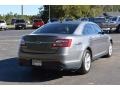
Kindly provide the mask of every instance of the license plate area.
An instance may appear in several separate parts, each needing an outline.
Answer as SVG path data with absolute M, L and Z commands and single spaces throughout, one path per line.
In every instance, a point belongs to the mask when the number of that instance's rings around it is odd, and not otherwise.
M 21 27 L 23 26 L 18 26 Z
M 32 61 L 32 65 L 37 66 L 42 66 L 42 61 L 41 60 L 33 59 Z

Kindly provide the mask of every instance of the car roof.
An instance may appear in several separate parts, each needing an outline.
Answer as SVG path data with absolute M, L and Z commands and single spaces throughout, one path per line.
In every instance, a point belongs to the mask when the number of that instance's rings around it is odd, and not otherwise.
M 18 20 L 25 20 L 23 19 L 15 19 Z
M 104 17 L 93 17 L 96 18 L 106 18 Z
M 43 20 L 41 19 L 32 19 L 35 20 Z
M 52 24 L 80 24 L 82 22 L 78 21 L 56 21 L 58 22 L 49 23 Z
M 95 24 L 95 23 L 88 21 L 79 21 L 75 20 L 77 21 L 59 21 L 51 23 L 47 23 L 50 24 L 82 24 L 80 23 L 89 24 L 90 23 Z
M 114 17 L 120 17 L 120 16 L 111 16 Z
M 0 20 L 0 23 L 6 23 L 6 21 L 4 20 Z

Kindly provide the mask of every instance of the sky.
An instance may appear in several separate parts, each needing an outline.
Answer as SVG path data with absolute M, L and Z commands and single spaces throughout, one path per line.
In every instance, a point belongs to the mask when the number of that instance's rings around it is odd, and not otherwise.
M 19 14 L 21 14 L 21 5 L 0 5 L 0 14 L 3 15 L 4 15 L 11 12 Z M 41 7 L 41 5 L 23 5 L 23 14 L 26 15 L 35 15 L 39 13 L 39 9 L 37 9 Z

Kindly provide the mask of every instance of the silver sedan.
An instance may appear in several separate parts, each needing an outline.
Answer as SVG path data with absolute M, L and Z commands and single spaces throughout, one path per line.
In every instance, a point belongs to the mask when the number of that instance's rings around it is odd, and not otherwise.
M 71 70 L 75 70 L 80 73 L 84 74 L 88 72 L 90 72 L 89 71 L 91 67 L 91 62 L 96 59 L 103 56 L 110 57 L 112 54 L 112 46 L 113 42 L 110 36 L 104 33 L 98 25 L 94 23 L 90 22 L 69 21 L 68 21 L 66 22 L 57 22 L 45 24 L 45 25 L 39 28 L 35 31 L 28 35 L 23 36 L 21 40 L 19 51 L 18 58 L 20 62 L 20 65 L 29 66 L 33 66 L 41 68 L 48 69 Z

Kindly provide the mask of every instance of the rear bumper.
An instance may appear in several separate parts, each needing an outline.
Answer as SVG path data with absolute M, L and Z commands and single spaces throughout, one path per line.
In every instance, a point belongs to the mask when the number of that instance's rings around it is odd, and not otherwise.
M 6 29 L 8 27 L 4 26 L 0 26 L 0 29 Z
M 37 29 L 38 28 L 42 26 L 37 26 L 33 25 L 32 27 L 33 29 Z
M 15 28 L 26 28 L 26 25 L 15 25 Z
M 63 55 L 57 54 L 35 54 L 25 53 L 21 52 L 20 54 L 19 52 L 19 56 L 18 59 L 20 63 L 20 65 L 25 66 L 32 66 L 32 60 L 35 59 L 40 60 L 42 63 L 41 67 L 42 67 L 46 69 L 78 69 L 81 67 L 82 59 L 81 61 L 82 55 L 82 51 L 79 58 L 73 58 L 75 59 L 71 58 L 71 55 L 65 55 L 61 54 Z

